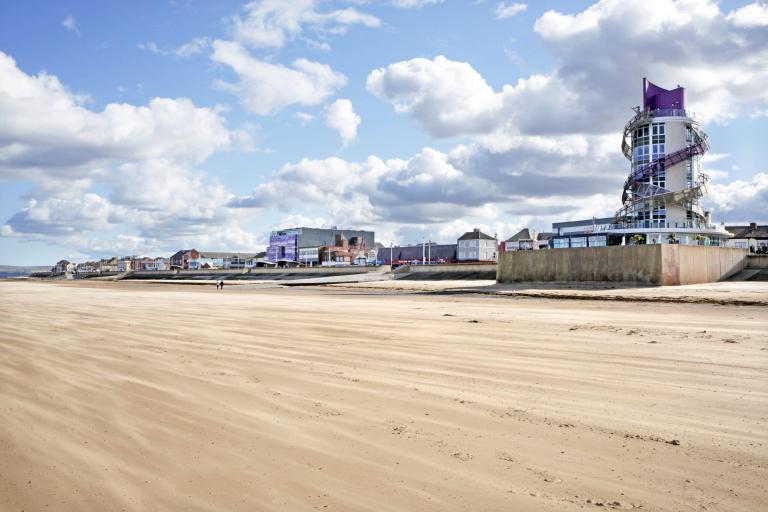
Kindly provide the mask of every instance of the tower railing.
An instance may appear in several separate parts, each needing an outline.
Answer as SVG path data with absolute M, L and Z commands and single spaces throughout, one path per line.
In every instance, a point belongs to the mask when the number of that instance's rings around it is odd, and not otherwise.
M 598 225 L 593 228 L 593 232 L 611 231 L 623 229 L 640 229 L 644 228 L 661 229 L 699 229 L 713 231 L 726 231 L 724 224 L 714 224 L 696 221 L 680 222 L 673 222 L 654 220 L 645 220 L 643 221 L 631 221 L 621 222 L 603 225 Z
M 635 116 L 628 121 L 624 128 L 622 143 L 622 152 L 628 160 L 632 160 L 631 146 L 626 140 L 631 137 L 631 132 L 638 126 L 648 123 L 652 118 L 659 117 L 683 117 L 690 118 L 695 126 L 699 125 L 694 121 L 695 115 L 693 111 L 682 109 L 659 109 L 651 110 L 647 108 L 637 112 Z

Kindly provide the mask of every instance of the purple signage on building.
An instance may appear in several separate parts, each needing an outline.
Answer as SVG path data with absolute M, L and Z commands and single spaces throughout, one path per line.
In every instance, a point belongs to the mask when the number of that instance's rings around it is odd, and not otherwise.
M 273 231 L 270 236 L 270 242 L 267 251 L 266 260 L 272 262 L 276 262 L 286 260 L 293 261 L 297 261 L 298 257 L 298 233 L 294 231 Z

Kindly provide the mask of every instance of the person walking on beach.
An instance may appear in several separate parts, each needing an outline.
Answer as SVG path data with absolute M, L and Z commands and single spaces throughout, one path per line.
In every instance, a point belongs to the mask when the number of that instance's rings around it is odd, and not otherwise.
M 218 281 L 217 280 L 216 285 L 217 290 L 219 290 L 220 282 Z
M 224 281 L 222 281 L 224 280 L 220 281 L 220 289 L 223 290 L 224 286 Z

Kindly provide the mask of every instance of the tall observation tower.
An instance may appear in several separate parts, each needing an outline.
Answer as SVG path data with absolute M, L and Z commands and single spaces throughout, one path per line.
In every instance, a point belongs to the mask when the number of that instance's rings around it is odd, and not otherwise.
M 639 234 L 645 243 L 676 243 L 721 245 L 729 235 L 722 226 L 712 225 L 709 213 L 702 209 L 700 199 L 707 194 L 708 177 L 700 170 L 700 159 L 709 148 L 706 134 L 702 131 L 692 112 L 686 110 L 684 88 L 679 86 L 671 90 L 664 89 L 643 78 L 643 106 L 635 109 L 636 113 L 625 126 L 622 141 L 622 151 L 630 163 L 630 172 L 624 183 L 622 194 L 622 208 L 617 212 L 613 223 L 608 231 L 614 235 L 622 235 L 623 243 L 634 243 L 638 238 L 633 235 Z

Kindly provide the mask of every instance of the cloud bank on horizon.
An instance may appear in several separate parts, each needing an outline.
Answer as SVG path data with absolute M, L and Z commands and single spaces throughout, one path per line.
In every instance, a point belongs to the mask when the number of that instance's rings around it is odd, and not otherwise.
M 56 63 L 0 39 L 0 178 L 4 183 L 0 241 L 3 258 L 11 262 L 10 251 L 88 257 L 111 254 L 165 253 L 184 247 L 254 250 L 263 246 L 271 229 L 296 225 L 340 225 L 374 229 L 384 242 L 447 241 L 476 225 L 505 237 L 530 224 L 546 231 L 553 221 L 611 215 L 617 208 L 627 165 L 618 149 L 620 132 L 639 96 L 642 76 L 669 87 L 680 83 L 706 131 L 737 132 L 739 137 L 722 136 L 703 166 L 714 177 L 708 202 L 719 221 L 768 221 L 768 169 L 757 158 L 756 138 L 768 125 L 768 6 L 762 2 L 742 3 L 728 10 L 709 0 L 602 0 L 575 10 L 559 4 L 485 3 L 459 6 L 437 0 L 394 0 L 388 5 L 347 2 L 259 0 L 235 7 L 209 22 L 210 31 L 159 43 L 142 33 L 129 46 L 135 60 L 133 97 L 126 99 L 126 85 L 106 91 L 105 83 L 81 77 L 100 74 L 78 61 L 77 86 L 68 84 L 66 68 L 48 71 Z M 499 31 L 498 52 L 511 40 L 530 38 L 515 51 L 517 65 L 492 69 L 478 56 L 446 39 L 412 37 L 406 28 L 464 11 Z M 50 22 L 77 44 L 108 54 L 112 45 L 89 33 L 89 19 L 71 14 Z M 144 92 L 155 75 L 165 76 L 157 94 Z M 190 73 L 187 80 L 165 73 L 168 68 Z

